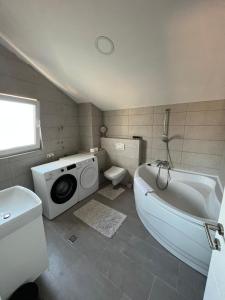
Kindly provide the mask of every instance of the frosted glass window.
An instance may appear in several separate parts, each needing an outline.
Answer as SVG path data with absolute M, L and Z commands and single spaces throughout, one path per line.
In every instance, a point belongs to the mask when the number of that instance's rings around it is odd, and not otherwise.
M 25 98 L 2 94 L 0 94 L 0 157 L 3 157 L 25 152 L 34 150 L 40 148 L 40 129 L 39 106 L 39 102 L 34 99 Z

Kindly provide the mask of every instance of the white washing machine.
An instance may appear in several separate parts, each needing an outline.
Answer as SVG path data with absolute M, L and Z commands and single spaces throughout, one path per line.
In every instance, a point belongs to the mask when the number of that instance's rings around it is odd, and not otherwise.
M 64 161 L 68 163 L 75 164 L 76 164 L 77 168 L 78 187 L 79 193 L 79 201 L 82 200 L 97 191 L 99 187 L 99 177 L 98 164 L 97 157 L 91 154 L 76 154 L 74 155 L 68 156 L 60 159 L 60 161 Z
M 76 164 L 69 161 L 61 160 L 49 163 L 38 166 L 31 168 L 34 182 L 35 192 L 40 198 L 42 200 L 43 210 L 43 214 L 50 220 L 62 213 L 69 208 L 75 204 L 79 201 L 78 174 L 78 169 Z

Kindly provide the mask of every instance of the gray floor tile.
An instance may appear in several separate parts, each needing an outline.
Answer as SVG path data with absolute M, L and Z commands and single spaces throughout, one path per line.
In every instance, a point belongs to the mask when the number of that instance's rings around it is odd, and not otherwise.
M 158 243 L 146 230 L 136 214 L 133 192 L 127 189 L 123 194 L 113 201 L 96 194 L 89 197 L 53 220 L 44 220 L 47 237 L 49 260 L 49 269 L 41 275 L 37 281 L 40 288 L 41 300 L 57 300 L 61 299 L 72 300 L 145 300 L 149 299 L 154 300 L 181 300 L 185 296 L 192 300 L 201 300 L 205 282 L 205 278 L 181 262 Z M 127 219 L 111 239 L 105 237 L 74 216 L 73 212 L 92 198 L 128 215 Z M 67 241 L 71 235 L 75 235 L 77 239 L 74 243 Z
M 75 248 L 69 246 L 48 223 L 45 227 L 47 234 L 49 258 L 49 269 L 41 275 L 37 282 L 40 287 L 41 295 L 42 299 L 69 299 L 79 300 L 81 299 L 100 300 L 111 299 L 109 300 L 120 299 L 122 296 L 122 292 L 112 282 L 102 275 L 88 259 L 85 255 Z
M 126 249 L 123 250 L 123 253 L 127 256 L 136 261 L 141 265 L 145 266 L 145 268 L 148 268 L 150 272 L 160 277 L 171 285 L 175 288 L 177 287 L 178 273 L 179 260 L 172 255 L 168 255 L 154 247 L 153 247 L 138 237 L 133 235 L 129 242 Z
M 133 300 L 140 299 L 146 299 L 150 291 L 152 285 L 153 279 L 153 275 L 148 269 L 144 267 L 127 257 L 123 254 L 115 249 L 111 247 L 107 247 L 104 251 L 102 255 L 96 263 L 98 270 L 104 274 L 108 278 L 119 288 L 125 293 Z
M 150 294 L 149 300 L 187 300 L 182 297 L 182 296 L 178 294 L 176 290 L 168 285 L 164 282 L 158 278 L 156 278 L 154 282 L 152 290 Z M 191 297 L 190 300 L 192 300 Z
M 120 300 L 132 300 L 130 297 L 125 294 L 123 294 Z
M 196 300 L 203 299 L 204 292 L 206 281 L 206 277 L 198 272 L 194 270 L 182 262 L 181 261 L 179 267 L 178 288 L 178 292 L 183 295 L 188 299 Z

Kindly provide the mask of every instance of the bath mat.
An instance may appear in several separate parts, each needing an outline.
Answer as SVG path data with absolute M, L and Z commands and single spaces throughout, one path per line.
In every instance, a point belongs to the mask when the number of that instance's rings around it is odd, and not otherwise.
M 113 189 L 113 185 L 110 184 L 98 191 L 98 193 L 107 198 L 111 200 L 114 200 L 126 190 L 120 187 L 117 189 Z
M 109 238 L 111 238 L 115 233 L 121 225 L 126 218 L 127 217 L 126 215 L 103 204 L 93 199 L 86 204 L 74 212 L 73 214 L 85 223 L 99 232 L 105 236 Z

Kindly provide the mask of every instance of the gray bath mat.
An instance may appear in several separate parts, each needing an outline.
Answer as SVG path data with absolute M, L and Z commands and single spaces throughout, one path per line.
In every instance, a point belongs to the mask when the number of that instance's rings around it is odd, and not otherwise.
M 121 225 L 126 218 L 127 216 L 93 199 L 86 204 L 74 212 L 73 214 L 85 223 L 87 224 L 105 236 L 111 238 L 115 233 Z
M 116 189 L 113 189 L 113 185 L 110 184 L 98 191 L 98 193 L 107 198 L 111 200 L 114 200 L 115 199 L 121 194 L 125 191 L 124 189 L 120 187 Z

